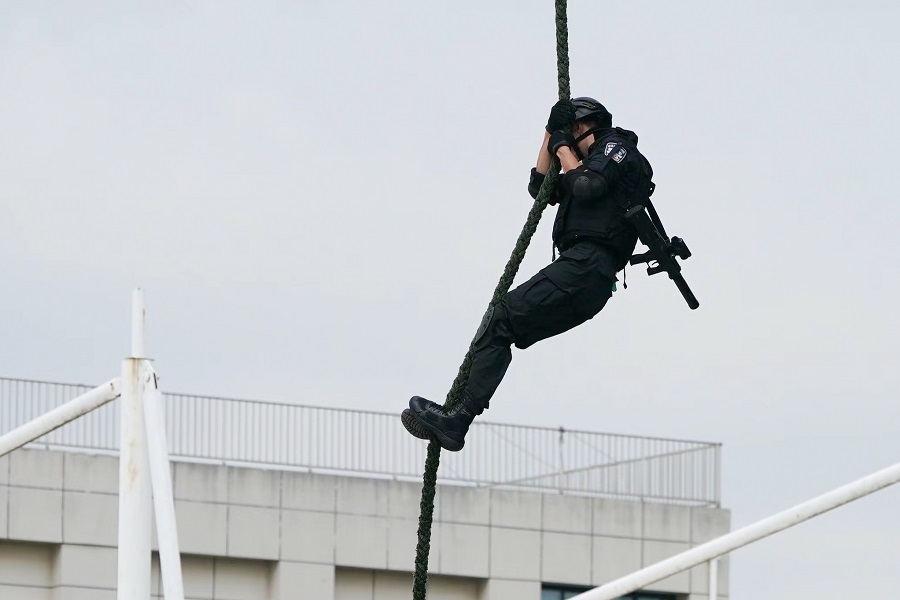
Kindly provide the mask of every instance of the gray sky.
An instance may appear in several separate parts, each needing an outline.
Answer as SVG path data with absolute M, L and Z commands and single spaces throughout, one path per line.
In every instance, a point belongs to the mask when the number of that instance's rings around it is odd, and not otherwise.
M 0 10 L 0 256 L 5 292 L 0 298 L 0 375 L 94 383 L 113 377 L 128 347 L 130 289 L 145 286 L 150 313 L 148 347 L 169 390 L 399 412 L 413 393 L 443 400 L 531 205 L 525 187 L 556 87 L 552 1 L 310 2 L 3 2 Z M 591 323 L 518 354 L 486 417 L 495 421 L 724 442 L 724 499 L 737 527 L 898 461 L 900 444 L 897 236 L 900 218 L 892 182 L 900 153 L 898 3 L 830 3 L 598 2 L 570 1 L 572 93 L 601 98 L 619 125 L 635 130 L 656 174 L 658 207 L 670 233 L 684 237 L 695 254 L 683 267 L 702 307 L 692 313 L 667 279 L 629 268 L 628 285 Z M 899 587 L 900 489 L 889 490 L 732 555 L 732 599 L 885 597 Z M 545 216 L 516 281 L 522 281 L 549 261 L 552 207 Z

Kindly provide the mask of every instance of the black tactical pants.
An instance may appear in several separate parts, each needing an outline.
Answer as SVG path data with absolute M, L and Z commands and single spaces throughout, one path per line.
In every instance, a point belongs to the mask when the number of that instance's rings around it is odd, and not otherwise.
M 489 402 L 504 376 L 512 358 L 511 345 L 524 349 L 539 341 L 564 332 L 592 318 L 603 308 L 612 294 L 613 280 L 606 273 L 610 273 L 610 257 L 607 250 L 592 242 L 581 242 L 564 251 L 558 259 L 540 271 L 529 280 L 506 294 L 493 310 L 487 313 L 476 336 L 472 366 L 465 389 L 478 411 L 488 408 Z

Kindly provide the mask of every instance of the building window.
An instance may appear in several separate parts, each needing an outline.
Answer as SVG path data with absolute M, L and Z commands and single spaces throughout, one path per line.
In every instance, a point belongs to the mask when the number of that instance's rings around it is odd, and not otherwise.
M 574 597 L 579 594 L 593 588 L 583 588 L 568 586 L 545 585 L 542 586 L 541 600 L 567 600 Z M 673 594 L 665 594 L 645 592 L 637 592 L 622 597 L 618 600 L 676 600 L 677 596 Z

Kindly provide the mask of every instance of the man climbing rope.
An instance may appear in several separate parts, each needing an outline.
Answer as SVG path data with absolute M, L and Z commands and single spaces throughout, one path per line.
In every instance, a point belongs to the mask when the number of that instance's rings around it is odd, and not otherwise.
M 407 430 L 417 438 L 435 440 L 446 450 L 458 451 L 463 448 L 466 434 L 474 418 L 488 408 L 490 400 L 505 374 L 512 358 L 511 345 L 524 349 L 539 341 L 562 333 L 594 317 L 606 304 L 613 292 L 617 274 L 629 262 L 639 235 L 624 216 L 626 207 L 645 203 L 652 191 L 652 170 L 649 163 L 637 149 L 638 137 L 631 131 L 612 127 L 612 116 L 600 102 L 586 96 L 569 100 L 561 100 L 552 107 L 542 145 L 528 184 L 529 193 L 535 198 L 555 155 L 559 158 L 563 174 L 549 203 L 559 205 L 552 232 L 554 246 L 561 252 L 559 257 L 529 280 L 508 293 L 486 313 L 475 336 L 471 369 L 458 401 L 449 410 L 419 396 L 412 397 L 402 415 L 402 421 Z

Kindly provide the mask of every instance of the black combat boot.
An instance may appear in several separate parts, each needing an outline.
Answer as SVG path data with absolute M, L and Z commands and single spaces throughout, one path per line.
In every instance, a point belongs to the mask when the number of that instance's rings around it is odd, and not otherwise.
M 451 409 L 446 410 L 439 405 L 421 397 L 413 396 L 409 402 L 409 409 L 405 409 L 401 416 L 402 421 L 407 430 L 416 437 L 436 441 L 446 450 L 455 452 L 461 450 L 465 443 L 464 437 L 476 415 L 481 414 L 482 410 L 478 410 L 472 398 L 464 392 L 459 401 Z

